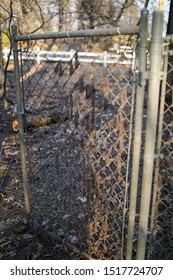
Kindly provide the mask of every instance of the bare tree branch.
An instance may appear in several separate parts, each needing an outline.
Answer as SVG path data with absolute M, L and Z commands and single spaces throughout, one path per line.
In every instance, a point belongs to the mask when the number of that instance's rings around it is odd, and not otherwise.
M 0 99 L 4 99 L 5 96 L 6 98 L 6 91 L 7 75 L 7 69 L 9 65 L 11 53 L 12 53 L 12 49 L 11 36 L 11 25 L 13 17 L 13 2 L 15 1 L 11 0 L 10 1 L 10 9 L 9 13 L 10 15 L 8 23 L 8 29 L 7 27 L 8 33 L 2 32 L 4 33 L 8 36 L 10 43 L 10 51 L 8 56 L 7 61 L 4 68 L 4 78 L 3 89 L 3 93 L 0 98 Z
M 4 11 L 10 15 L 10 13 L 5 7 L 0 4 L 0 6 Z

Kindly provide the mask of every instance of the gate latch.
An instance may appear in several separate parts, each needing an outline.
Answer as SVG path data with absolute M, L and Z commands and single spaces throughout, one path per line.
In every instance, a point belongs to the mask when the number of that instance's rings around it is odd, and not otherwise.
M 141 86 L 145 86 L 146 84 L 146 80 L 149 80 L 151 77 L 151 72 L 149 71 L 145 71 L 143 72 L 139 72 L 138 75 L 138 85 Z M 160 73 L 160 78 L 158 79 L 162 80 L 166 79 L 166 73 L 162 71 Z

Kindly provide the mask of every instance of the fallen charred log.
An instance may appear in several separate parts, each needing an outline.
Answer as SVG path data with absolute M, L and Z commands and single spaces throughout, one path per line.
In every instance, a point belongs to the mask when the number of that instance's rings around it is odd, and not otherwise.
M 24 114 L 23 117 L 23 121 L 25 130 L 32 128 L 32 129 L 36 128 L 40 128 L 45 126 L 48 125 L 55 124 L 60 121 L 65 121 L 69 119 L 69 115 L 68 111 L 63 112 L 57 111 L 53 111 L 51 112 L 43 112 L 36 114 L 38 115 L 28 114 Z M 17 132 L 19 131 L 19 125 L 17 115 L 15 115 L 13 116 L 12 127 L 15 132 Z

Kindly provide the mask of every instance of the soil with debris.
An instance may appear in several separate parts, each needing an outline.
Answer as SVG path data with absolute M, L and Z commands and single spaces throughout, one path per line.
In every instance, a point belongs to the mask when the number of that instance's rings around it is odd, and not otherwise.
M 12 120 L 11 112 L 7 109 L 5 111 L 2 102 L 1 104 L 1 119 L 3 122 L 1 126 L 1 166 L 0 203 L 0 259 L 81 259 L 81 256 L 76 254 L 68 249 L 63 245 L 42 232 L 33 226 L 27 226 L 26 224 L 25 211 L 22 180 L 19 147 L 19 142 L 18 135 L 13 131 L 11 126 Z M 37 193 L 43 191 L 40 187 L 40 176 L 44 176 L 44 168 L 49 168 L 45 166 L 40 174 L 32 177 L 30 181 L 37 181 L 36 185 L 37 187 Z M 45 210 L 52 205 L 46 205 L 46 196 L 50 196 L 51 190 L 48 188 L 45 194 L 45 202 L 42 200 L 45 204 Z M 34 202 L 34 196 L 31 188 L 31 202 L 32 200 L 31 210 Z M 32 216 L 37 219 L 36 213 L 32 213 Z M 40 209 L 43 215 L 44 209 Z M 44 135 L 44 131 L 39 132 Z M 51 162 L 48 159 L 47 157 L 47 162 Z M 30 137 L 34 138 L 34 134 Z M 41 222 L 45 221 L 45 217 Z M 51 177 L 54 177 L 53 172 Z M 48 180 L 51 178 L 44 178 Z
M 43 69 L 37 69 L 38 73 L 33 75 L 35 80 L 30 80 L 30 87 L 27 92 L 28 83 L 24 81 L 26 109 L 36 116 L 44 115 L 55 107 L 61 115 L 60 120 L 52 121 L 54 111 L 50 113 L 51 118 L 43 124 L 36 118 L 37 125 L 30 125 L 34 122 L 29 113 L 28 121 L 25 125 L 25 138 L 27 150 L 27 161 L 28 181 L 30 192 L 31 214 L 32 223 L 28 226 L 26 222 L 22 179 L 19 137 L 12 129 L 13 109 L 9 104 L 0 103 L 0 118 L 1 122 L 0 129 L 1 142 L 0 151 L 1 155 L 0 170 L 1 181 L 0 192 L 0 259 L 80 259 L 97 258 L 116 259 L 120 258 L 117 247 L 121 247 L 121 235 L 122 217 L 121 198 L 124 204 L 124 187 L 122 178 L 127 173 L 122 165 L 122 174 L 117 172 L 119 186 L 116 190 L 109 186 L 110 182 L 107 180 L 107 188 L 101 183 L 102 189 L 97 188 L 96 180 L 101 180 L 106 177 L 111 178 L 109 173 L 116 170 L 117 166 L 112 166 L 103 174 L 99 171 L 105 164 L 105 145 L 108 150 L 114 141 L 118 143 L 119 134 L 113 129 L 116 124 L 121 132 L 128 131 L 130 108 L 131 104 L 130 89 L 124 90 L 125 86 L 129 87 L 132 76 L 128 69 L 114 73 L 114 78 L 110 75 L 109 79 L 115 84 L 115 77 L 119 81 L 114 91 L 107 83 L 106 79 L 101 83 L 103 77 L 98 70 L 98 81 L 93 81 L 96 70 L 89 74 L 86 66 L 84 70 L 78 69 L 73 74 L 73 81 L 67 79 L 67 70 L 62 69 L 64 74 L 52 85 L 51 78 L 58 73 L 47 66 Z M 125 133 L 123 146 L 117 147 L 122 150 L 120 154 L 124 161 L 127 160 L 126 150 L 129 139 Z M 12 70 L 9 74 L 9 97 L 14 97 L 14 74 Z M 95 118 L 95 125 L 99 138 L 98 143 L 89 138 L 89 133 L 92 133 L 92 122 Z M 71 111 L 73 110 L 73 121 L 69 115 L 67 99 L 69 93 L 75 97 L 70 101 Z M 39 85 L 42 90 L 37 89 L 40 77 L 44 84 Z M 91 166 L 93 157 L 95 161 L 93 170 Z M 85 88 L 85 98 L 80 98 Z M 113 103 L 114 98 L 117 93 L 117 103 Z M 108 141 L 102 146 L 104 137 Z M 115 198 L 119 199 L 119 204 L 113 200 Z M 111 236 L 114 232 L 118 232 L 116 236 Z M 104 255 L 99 255 L 99 251 L 103 251 Z M 118 113 L 119 106 L 123 112 Z M 108 94 L 111 102 L 107 102 Z M 111 155 L 115 157 L 117 150 Z M 98 172 L 101 177 L 95 177 Z M 118 245 L 114 247 L 115 239 Z M 109 230 L 108 223 L 112 223 Z M 76 103 L 79 107 L 76 112 Z M 104 95 L 101 91 L 103 86 Z M 65 90 L 62 94 L 65 83 Z M 82 70 L 85 75 L 81 75 Z
M 2 180 L 1 187 L 1 249 L 0 259 L 38 259 L 51 258 L 64 259 L 86 258 L 90 247 L 91 257 L 99 257 L 94 254 L 93 244 L 97 242 L 98 251 L 108 246 L 98 242 L 99 237 L 97 227 L 101 228 L 104 221 L 100 221 L 96 209 L 98 203 L 96 199 L 99 195 L 89 157 L 88 144 L 92 150 L 97 143 L 89 142 L 89 133 L 92 129 L 93 118 L 99 133 L 101 143 L 104 136 L 101 128 L 104 123 L 110 122 L 110 127 L 106 128 L 108 134 L 116 122 L 114 118 L 119 104 L 113 106 L 101 92 L 103 74 L 98 70 L 98 81 L 93 80 L 96 73 L 92 65 L 90 73 L 87 66 L 73 70 L 60 65 L 64 75 L 57 80 L 57 70 L 52 71 L 52 65 L 38 66 L 37 72 L 28 77 L 24 75 L 23 86 L 25 90 L 25 105 L 29 114 L 29 123 L 26 123 L 25 131 L 27 151 L 27 169 L 29 177 L 29 182 L 31 210 L 31 218 L 42 227 L 43 231 L 33 226 L 27 227 L 23 232 L 21 228 L 25 222 L 25 211 L 21 169 L 19 135 L 14 132 L 11 125 L 13 120 L 14 110 L 13 106 L 1 103 L 1 114 L 2 118 L 1 129 L 1 176 Z M 56 108 L 56 114 L 50 114 L 57 117 L 57 110 L 61 113 L 62 117 L 55 120 L 49 119 L 49 123 L 41 123 L 37 117 L 37 125 L 33 126 L 33 116 L 43 116 Z M 14 84 L 13 70 L 7 74 L 10 82 L 8 95 L 13 101 L 14 97 Z M 119 70 L 121 87 L 126 84 L 125 76 L 130 72 L 127 68 L 125 75 Z M 117 258 L 117 250 L 112 244 L 112 248 L 107 256 Z M 54 232 L 60 242 L 55 238 L 50 242 L 50 235 L 46 232 Z M 105 212 L 108 206 L 104 206 L 104 201 L 100 201 L 104 212 L 99 214 L 105 216 Z M 24 69 L 24 74 L 29 69 L 35 67 L 29 63 Z M 70 91 L 70 100 L 71 112 L 69 112 L 67 97 Z M 105 79 L 104 90 L 106 96 L 108 93 L 108 85 Z M 102 157 L 99 152 L 93 150 L 93 157 Z M 114 138 L 119 136 L 111 134 L 108 146 Z M 104 162 L 101 158 L 98 163 L 104 167 Z M 119 95 L 120 103 L 126 102 Z M 67 114 L 73 114 L 73 121 Z M 76 112 L 76 103 L 79 107 Z M 50 76 L 54 82 L 50 81 Z M 73 75 L 72 79 L 68 78 Z

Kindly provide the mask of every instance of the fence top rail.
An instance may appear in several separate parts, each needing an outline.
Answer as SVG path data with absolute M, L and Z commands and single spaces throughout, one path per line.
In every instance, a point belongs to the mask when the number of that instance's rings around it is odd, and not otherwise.
M 121 35 L 132 35 L 139 34 L 139 26 L 130 26 L 128 27 L 121 27 L 123 28 L 118 27 L 112 28 L 96 29 L 82 30 L 66 32 L 57 32 L 47 33 L 33 34 L 19 35 L 15 36 L 15 41 L 27 41 L 31 40 L 50 39 L 56 39 L 61 38 L 65 39 L 66 38 L 85 37 L 102 36 Z

